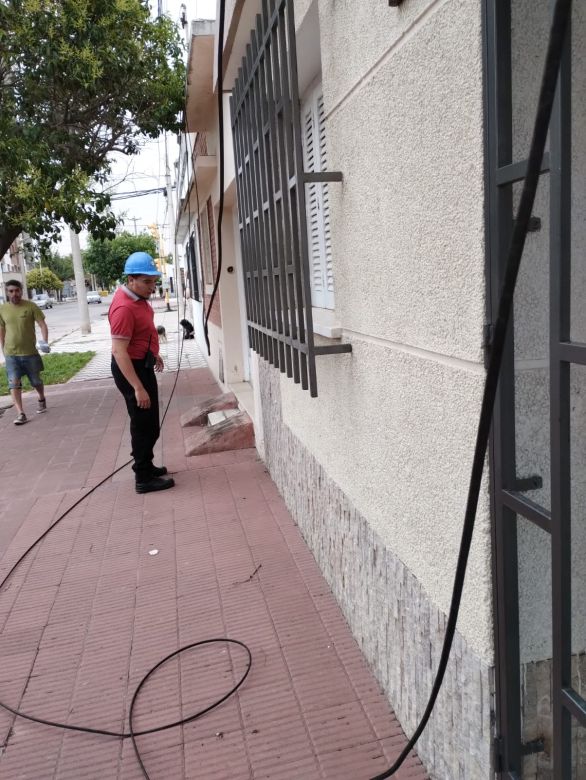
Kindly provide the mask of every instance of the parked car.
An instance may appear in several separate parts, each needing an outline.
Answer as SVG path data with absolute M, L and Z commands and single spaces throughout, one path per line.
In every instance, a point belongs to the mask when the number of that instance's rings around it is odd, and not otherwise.
M 95 291 L 90 291 L 88 292 L 87 293 L 87 302 L 88 304 L 95 303 L 101 304 L 102 301 L 99 292 Z
M 32 299 L 37 306 L 42 309 L 48 309 L 53 307 L 53 301 L 48 295 L 44 294 L 35 294 Z

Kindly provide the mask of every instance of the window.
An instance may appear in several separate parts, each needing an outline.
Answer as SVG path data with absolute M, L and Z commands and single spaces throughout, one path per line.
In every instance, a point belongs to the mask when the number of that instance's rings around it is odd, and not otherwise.
M 294 11 L 294 0 L 274 0 L 271 5 L 264 3 L 234 87 L 230 101 L 234 146 L 239 222 L 250 345 L 260 355 L 315 396 L 317 395 L 316 356 L 351 352 L 351 344 L 315 345 L 314 340 L 312 294 L 312 271 L 308 238 L 313 234 L 307 224 L 307 193 L 313 185 L 342 180 L 342 173 L 316 168 L 308 171 L 303 155 L 304 120 L 299 100 Z M 311 121 L 317 129 L 310 135 L 314 165 L 325 166 L 325 137 L 319 138 L 319 112 Z M 326 269 L 329 246 L 329 222 L 318 221 L 320 262 Z M 316 190 L 314 207 L 322 216 L 327 207 L 327 192 Z M 323 303 L 328 285 L 326 272 L 321 285 Z M 333 284 L 332 289 L 328 304 L 333 306 Z M 323 99 L 321 107 L 323 127 Z
M 307 186 L 306 205 L 312 306 L 320 308 L 334 309 L 334 286 L 332 260 L 328 183 L 311 183 Z M 327 158 L 325 113 L 322 88 L 320 84 L 311 90 L 303 102 L 301 112 L 305 172 L 318 173 L 327 171 Z
M 210 234 L 209 212 L 207 203 L 204 209 L 199 216 L 199 222 L 201 241 L 202 265 L 202 269 L 205 285 L 213 285 L 214 281 L 214 276 L 212 264 L 212 258 Z
M 191 294 L 194 299 L 200 301 L 198 271 L 197 254 L 195 232 L 193 232 L 189 239 L 187 247 L 187 254 L 189 274 L 191 282 Z

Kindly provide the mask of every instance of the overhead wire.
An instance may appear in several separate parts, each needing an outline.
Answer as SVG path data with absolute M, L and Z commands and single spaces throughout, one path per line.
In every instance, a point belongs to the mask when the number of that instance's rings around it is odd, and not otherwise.
M 129 191 L 124 192 L 120 193 L 114 193 L 109 196 L 111 200 L 122 200 L 131 199 L 137 197 L 142 197 L 147 196 L 153 194 L 157 194 L 162 193 L 166 191 L 166 187 L 157 187 L 155 188 L 149 188 L 141 190 Z

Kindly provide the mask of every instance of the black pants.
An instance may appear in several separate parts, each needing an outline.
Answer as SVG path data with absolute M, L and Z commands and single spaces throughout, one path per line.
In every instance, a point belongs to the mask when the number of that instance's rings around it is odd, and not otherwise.
M 160 433 L 158 393 L 158 387 L 154 369 L 145 367 L 144 360 L 131 360 L 137 375 L 144 387 L 150 398 L 151 404 L 149 409 L 142 409 L 137 406 L 134 390 L 123 375 L 114 358 L 112 358 L 111 369 L 116 386 L 125 399 L 130 419 L 130 427 L 132 454 L 134 461 L 133 468 L 137 482 L 146 482 L 152 477 L 153 457 L 153 449 Z

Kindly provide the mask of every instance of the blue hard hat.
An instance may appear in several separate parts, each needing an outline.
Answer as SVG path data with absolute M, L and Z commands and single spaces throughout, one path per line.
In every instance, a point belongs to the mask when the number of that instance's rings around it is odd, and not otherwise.
M 139 251 L 131 254 L 127 259 L 125 263 L 124 270 L 124 275 L 138 275 L 161 276 L 160 272 L 156 267 L 153 257 L 149 254 L 145 252 Z

